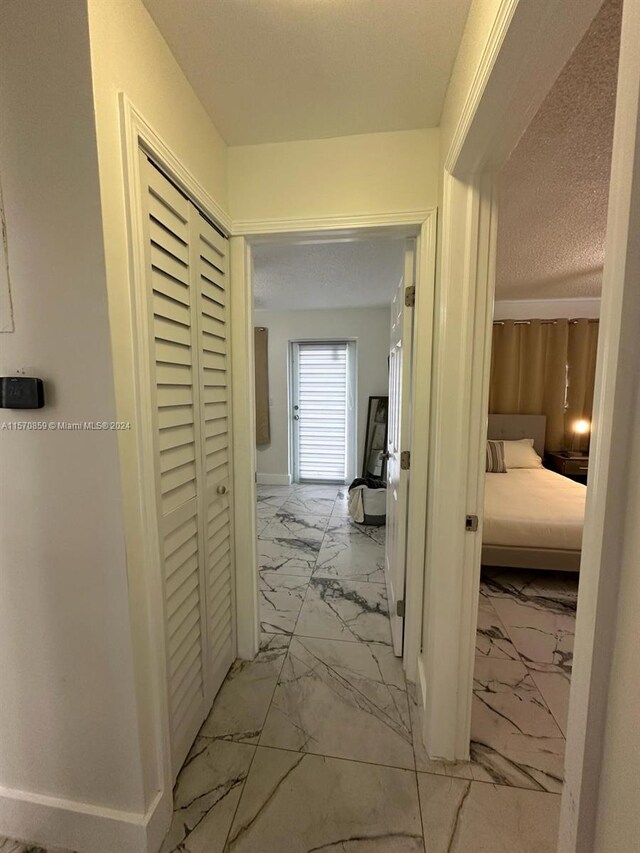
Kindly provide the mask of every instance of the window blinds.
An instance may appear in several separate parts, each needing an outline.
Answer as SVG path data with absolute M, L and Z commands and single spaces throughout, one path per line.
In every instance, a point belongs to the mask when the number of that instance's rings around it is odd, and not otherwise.
M 348 419 L 352 392 L 349 381 L 348 346 L 347 342 L 298 343 L 297 390 L 298 420 L 296 420 L 298 435 L 297 447 L 298 457 L 298 475 L 300 480 L 327 481 L 344 481 L 347 476 Z

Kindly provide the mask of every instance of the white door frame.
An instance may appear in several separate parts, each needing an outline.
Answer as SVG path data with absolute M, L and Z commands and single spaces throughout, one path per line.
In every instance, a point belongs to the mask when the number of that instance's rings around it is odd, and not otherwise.
M 403 660 L 407 678 L 416 680 L 421 634 L 425 548 L 428 459 L 428 435 L 423 426 L 430 420 L 434 287 L 436 250 L 436 210 L 429 209 L 379 215 L 368 215 L 297 220 L 270 220 L 234 222 L 231 243 L 231 278 L 232 354 L 233 370 L 245 377 L 234 397 L 235 494 L 237 518 L 248 518 L 249 513 L 255 515 L 255 432 L 253 426 L 255 416 L 253 358 L 253 303 L 251 273 L 251 245 L 263 242 L 320 242 L 337 239 L 367 239 L 375 235 L 416 236 L 416 297 L 413 360 L 414 368 L 413 401 L 411 427 L 412 464 L 408 522 L 405 633 Z M 239 537 L 236 546 L 238 621 L 237 627 L 238 653 L 241 657 L 253 658 L 258 646 L 258 610 L 257 559 L 255 541 L 249 542 L 249 530 L 245 537 Z M 236 358 L 236 348 L 245 348 Z
M 155 516 L 154 459 L 149 428 L 150 373 L 142 354 L 150 333 L 136 283 L 145 279 L 139 211 L 139 147 L 149 152 L 168 174 L 229 237 L 230 370 L 232 390 L 232 436 L 234 451 L 232 498 L 235 519 L 234 556 L 236 571 L 236 632 L 238 657 L 249 660 L 257 654 L 260 638 L 257 575 L 254 333 L 251 244 L 264 241 L 316 242 L 336 239 L 368 239 L 375 235 L 416 236 L 416 335 L 413 355 L 414 375 L 420 378 L 414 383 L 411 446 L 416 449 L 411 478 L 415 483 L 409 503 L 409 530 L 407 545 L 407 607 L 405 621 L 404 664 L 408 679 L 415 680 L 421 639 L 427 488 L 428 436 L 424 428 L 430 417 L 434 290 L 436 255 L 436 209 L 423 209 L 384 214 L 293 220 L 232 221 L 125 95 L 119 93 L 124 189 L 127 201 L 130 289 L 127 316 L 112 317 L 113 333 L 122 347 L 132 347 L 134 358 L 134 386 L 128 389 L 129 373 L 122 380 L 118 405 L 124 421 L 133 417 L 139 427 L 132 439 L 121 444 L 123 495 L 128 518 L 127 541 L 132 632 L 141 731 L 146 732 L 143 746 L 147 791 L 156 794 L 149 812 L 148 836 L 161 843 L 173 814 L 168 702 L 166 690 L 162 583 L 148 568 L 159 564 L 160 547 Z
M 465 533 L 465 514 L 482 515 L 484 484 L 484 449 L 490 361 L 496 225 L 495 174 L 507 159 L 599 9 L 602 0 L 536 0 L 503 0 L 481 63 L 445 159 L 441 272 L 437 290 L 436 359 L 434 366 L 434 410 L 424 610 L 425 620 L 420 668 L 424 702 L 423 735 L 431 756 L 453 761 L 468 759 L 474 654 L 482 531 Z M 615 443 L 627 434 L 630 415 L 628 403 L 637 385 L 636 367 L 629 362 L 636 330 L 626 316 L 638 316 L 637 258 L 628 258 L 627 245 L 633 167 L 639 166 L 637 129 L 640 68 L 637 40 L 640 23 L 640 0 L 625 0 L 621 65 L 614 145 L 614 174 L 610 204 L 600 334 L 590 478 L 585 525 L 567 747 L 567 761 L 560 834 L 561 853 L 587 853 L 594 847 L 595 809 L 606 706 L 606 687 L 613 645 L 613 620 L 619 571 L 621 509 L 614 495 L 624 494 L 630 474 L 623 464 L 615 465 Z
M 131 443 L 123 436 L 119 447 L 123 498 L 127 520 L 126 539 L 132 638 L 138 703 L 147 795 L 153 800 L 148 833 L 152 846 L 158 846 L 169 828 L 173 804 L 172 794 L 171 747 L 166 669 L 163 579 L 155 568 L 161 564 L 161 549 L 156 509 L 156 469 L 154 443 L 151 368 L 153 332 L 150 326 L 146 303 L 145 241 L 142 226 L 141 188 L 139 150 L 148 153 L 174 183 L 228 236 L 231 231 L 231 222 L 224 210 L 184 166 L 179 157 L 152 128 L 122 91 L 119 98 L 124 190 L 127 208 L 127 232 L 129 251 L 129 312 L 111 317 L 112 336 L 117 336 L 120 346 L 131 346 L 133 361 L 133 387 L 128 391 L 129 375 L 124 380 L 116 374 L 117 404 L 126 421 L 134 411 L 136 427 Z M 232 408 L 236 411 L 237 401 L 232 398 Z M 239 510 L 234 496 L 234 514 Z

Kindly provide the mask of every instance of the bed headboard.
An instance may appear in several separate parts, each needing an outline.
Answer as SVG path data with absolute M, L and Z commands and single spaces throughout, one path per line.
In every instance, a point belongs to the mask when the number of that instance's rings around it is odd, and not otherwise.
M 523 438 L 534 438 L 534 448 L 540 457 L 544 456 L 544 452 L 546 425 L 546 416 L 542 415 L 498 414 L 488 414 L 488 439 L 497 440 L 517 440 Z

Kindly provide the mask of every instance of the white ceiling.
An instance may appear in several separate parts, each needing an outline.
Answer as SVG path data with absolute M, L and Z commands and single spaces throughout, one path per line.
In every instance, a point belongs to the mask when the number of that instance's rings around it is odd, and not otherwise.
M 615 103 L 620 21 L 622 0 L 607 0 L 562 72 L 501 173 L 499 184 L 499 214 L 496 277 L 496 298 L 506 300 L 598 297 L 601 290 Z
M 361 241 L 302 244 L 264 244 L 253 247 L 254 304 L 256 309 L 283 310 L 361 307 L 389 305 L 403 272 L 404 243 L 402 239 L 381 238 Z
M 320 138 L 366 133 L 438 126 L 445 93 L 471 0 L 181 0 L 143 0 L 186 75 L 226 142 L 235 145 Z

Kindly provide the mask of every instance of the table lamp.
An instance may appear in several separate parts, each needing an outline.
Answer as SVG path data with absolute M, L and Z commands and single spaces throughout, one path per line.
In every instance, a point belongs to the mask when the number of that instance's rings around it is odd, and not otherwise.
M 590 432 L 590 422 L 586 419 L 578 419 L 573 423 L 572 430 L 574 436 L 573 443 L 573 452 L 581 456 L 580 445 L 580 437 L 587 434 Z

